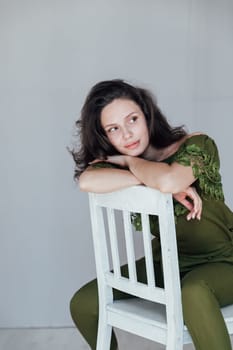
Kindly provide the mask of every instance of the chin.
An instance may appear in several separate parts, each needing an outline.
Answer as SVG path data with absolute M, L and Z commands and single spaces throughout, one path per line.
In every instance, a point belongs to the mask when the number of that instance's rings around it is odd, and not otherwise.
M 136 157 L 140 156 L 143 152 L 142 151 L 138 151 L 134 150 L 136 151 L 127 152 L 127 155 L 131 156 Z

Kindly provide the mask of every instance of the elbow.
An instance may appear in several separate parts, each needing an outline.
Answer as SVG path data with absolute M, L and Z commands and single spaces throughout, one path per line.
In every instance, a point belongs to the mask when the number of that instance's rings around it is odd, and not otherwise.
M 86 182 L 83 182 L 79 181 L 79 189 L 84 192 L 88 192 L 88 189 L 85 183 Z
M 87 173 L 82 173 L 79 178 L 79 186 L 80 190 L 84 192 L 88 192 L 91 191 L 90 180 L 88 181 L 89 176 L 88 175 Z
M 158 189 L 160 192 L 165 193 L 174 193 L 174 192 L 169 185 L 168 187 L 167 184 L 161 184 Z
M 79 182 L 79 189 L 84 192 L 88 192 L 89 190 L 86 186 L 85 184 Z
M 174 178 L 175 177 L 171 175 L 173 174 L 165 174 L 161 179 L 158 186 L 158 190 L 163 193 L 176 193 L 180 192 L 179 186 L 177 184 Z

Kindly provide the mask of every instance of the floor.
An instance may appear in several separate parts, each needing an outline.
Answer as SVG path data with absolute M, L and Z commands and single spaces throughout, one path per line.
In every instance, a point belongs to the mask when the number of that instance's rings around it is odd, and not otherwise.
M 51 328 L 49 329 L 0 329 L 0 350 L 91 350 L 86 344 L 75 328 Z M 152 342 L 136 336 L 118 330 L 116 331 L 119 343 L 119 350 L 128 350 L 132 349 L 137 350 L 165 350 L 164 346 Z M 193 345 L 185 345 L 183 350 L 194 350 Z
M 86 344 L 75 328 L 58 328 L 56 329 L 0 329 L 0 350 L 91 350 Z M 137 350 L 165 350 L 164 346 L 152 342 L 136 336 L 117 330 L 116 332 L 119 340 L 119 350 L 128 350 L 132 349 Z M 193 350 L 194 348 L 190 345 L 183 348 L 186 350 Z

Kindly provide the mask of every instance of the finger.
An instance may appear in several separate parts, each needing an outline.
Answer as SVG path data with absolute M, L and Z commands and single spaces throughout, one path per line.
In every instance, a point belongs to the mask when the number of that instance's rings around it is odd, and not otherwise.
M 187 189 L 187 193 L 188 195 L 193 201 L 194 208 L 193 209 L 192 215 L 191 215 L 194 220 L 195 217 L 200 220 L 202 211 L 202 201 L 196 190 L 192 187 L 191 187 Z
M 190 211 L 187 216 L 187 220 L 193 219 L 197 218 L 197 217 L 199 213 L 199 202 L 197 198 L 194 198 L 193 203 L 191 206 L 186 205 L 188 206 L 185 207 L 189 207 Z
M 188 210 L 192 211 L 194 207 L 192 203 L 186 199 L 184 199 L 181 201 L 179 202 L 184 205 Z
M 192 212 L 190 212 L 186 217 L 186 218 L 189 222 L 192 218 Z
M 196 215 L 197 217 L 197 213 L 194 209 L 194 208 L 193 204 L 188 201 L 188 200 L 185 199 L 180 202 L 181 203 L 190 211 L 186 217 L 188 221 L 192 219 L 195 219 Z
M 200 204 L 199 209 L 197 213 L 197 219 L 200 220 L 201 219 L 202 209 L 202 201 L 200 201 Z
M 196 212 L 192 210 L 191 212 L 190 210 L 190 212 L 186 217 L 188 221 L 192 219 L 198 218 L 197 217 L 197 213 Z
M 194 202 L 194 208 L 195 214 L 198 220 L 199 219 L 200 221 L 202 210 L 202 202 L 201 198 L 197 195 L 196 200 Z
M 199 201 L 197 202 L 195 207 L 193 209 L 188 215 L 188 217 L 189 221 L 191 219 L 195 219 L 196 217 L 199 221 L 201 219 L 202 209 L 202 202 L 201 200 L 197 200 Z

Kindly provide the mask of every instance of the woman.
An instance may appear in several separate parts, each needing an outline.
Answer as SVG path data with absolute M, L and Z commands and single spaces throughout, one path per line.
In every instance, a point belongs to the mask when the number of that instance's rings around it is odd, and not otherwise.
M 79 180 L 80 190 L 95 192 L 110 192 L 129 186 L 141 184 L 166 192 L 172 192 L 174 199 L 174 210 L 176 218 L 176 225 L 182 293 L 182 300 L 184 319 L 197 350 L 232 350 L 229 336 L 219 308 L 233 302 L 233 214 L 225 204 L 220 175 L 218 151 L 213 140 L 205 134 L 187 134 L 182 127 L 172 128 L 163 115 L 149 92 L 141 88 L 135 87 L 121 80 L 112 80 L 98 83 L 91 90 L 83 106 L 81 118 L 77 123 L 81 139 L 81 149 L 72 152 L 76 164 L 75 177 Z M 96 348 L 98 316 L 98 300 L 96 279 L 83 287 L 71 299 L 71 313 L 74 321 L 92 349 Z M 159 253 L 159 242 L 155 240 L 154 255 L 155 265 L 160 274 L 160 283 L 162 286 L 162 277 Z M 144 259 L 140 259 L 137 263 L 139 279 L 144 280 L 143 271 Z M 113 333 L 111 350 L 118 348 L 116 338 Z M 115 290 L 114 298 L 119 299 L 128 296 Z M 127 267 L 123 266 L 122 273 L 127 273 Z M 135 225 L 139 224 L 135 218 Z

